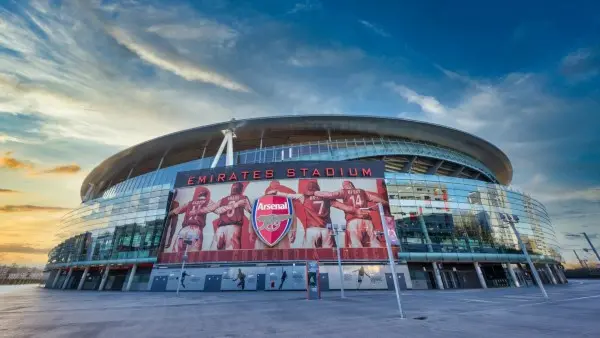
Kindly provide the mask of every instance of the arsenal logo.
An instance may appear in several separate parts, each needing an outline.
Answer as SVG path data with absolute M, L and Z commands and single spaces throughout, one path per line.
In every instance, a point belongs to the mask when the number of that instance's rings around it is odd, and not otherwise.
M 290 229 L 294 220 L 294 214 L 293 205 L 291 199 L 281 196 L 268 195 L 259 198 L 254 202 L 252 218 L 252 225 L 257 235 L 264 243 L 270 247 L 274 246 L 282 240 L 286 236 Z

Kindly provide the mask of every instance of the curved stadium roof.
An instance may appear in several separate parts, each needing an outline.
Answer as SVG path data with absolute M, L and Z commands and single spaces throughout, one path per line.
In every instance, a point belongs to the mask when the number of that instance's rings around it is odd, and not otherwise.
M 85 194 L 90 183 L 96 187 L 111 182 L 115 184 L 128 176 L 131 169 L 136 168 L 132 177 L 154 170 L 163 155 L 167 153 L 162 168 L 201 158 L 206 145 L 206 157 L 215 155 L 222 140 L 222 131 L 232 126 L 236 127 L 235 151 L 258 148 L 263 134 L 263 146 L 267 147 L 284 144 L 299 143 L 326 139 L 330 132 L 332 136 L 350 137 L 367 135 L 371 136 L 400 138 L 431 143 L 450 148 L 468 155 L 480 161 L 495 174 L 500 183 L 507 185 L 511 182 L 513 170 L 509 159 L 501 150 L 492 144 L 478 137 L 456 129 L 434 124 L 404 119 L 367 116 L 323 115 L 269 117 L 231 121 L 188 129 L 156 138 L 128 148 L 106 159 L 91 171 L 84 181 L 81 188 L 81 197 Z

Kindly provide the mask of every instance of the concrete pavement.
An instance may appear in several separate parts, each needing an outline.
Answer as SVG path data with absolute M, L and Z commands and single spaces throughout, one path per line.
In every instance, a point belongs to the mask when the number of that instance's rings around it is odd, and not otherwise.
M 339 292 L 325 292 L 321 301 L 306 301 L 304 292 L 254 292 L 182 293 L 179 298 L 173 293 L 138 293 L 68 291 L 27 288 L 0 294 L 0 337 L 244 337 L 380 337 L 392 335 L 406 337 L 512 337 L 598 337 L 600 330 L 600 281 L 572 281 L 567 285 L 547 286 L 551 301 L 545 302 L 537 288 L 456 290 L 435 291 L 431 290 L 402 292 L 402 300 L 408 319 L 399 320 L 394 294 L 386 291 L 371 291 L 347 292 L 347 299 L 339 299 Z M 423 321 L 416 317 L 427 317 Z

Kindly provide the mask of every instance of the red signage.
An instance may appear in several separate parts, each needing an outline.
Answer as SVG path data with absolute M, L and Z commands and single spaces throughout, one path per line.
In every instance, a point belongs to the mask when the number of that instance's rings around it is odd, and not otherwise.
M 295 218 L 292 200 L 282 196 L 263 196 L 255 200 L 252 213 L 252 225 L 259 239 L 268 246 L 272 247 L 279 243 L 288 233 Z

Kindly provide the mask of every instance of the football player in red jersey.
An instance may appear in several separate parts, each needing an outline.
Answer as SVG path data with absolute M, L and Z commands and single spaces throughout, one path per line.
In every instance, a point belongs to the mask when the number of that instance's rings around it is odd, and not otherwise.
M 375 194 L 368 192 L 363 189 L 357 189 L 351 181 L 344 181 L 342 185 L 342 189 L 334 192 L 329 192 L 315 191 L 311 193 L 315 196 L 333 199 L 342 199 L 343 204 L 350 209 L 345 211 L 346 222 L 346 238 L 349 239 L 349 247 L 357 248 L 368 247 L 381 247 L 380 242 L 377 240 L 369 210 L 363 210 L 369 207 L 368 202 L 388 204 L 385 200 Z
M 238 206 L 236 204 L 221 207 L 210 200 L 210 191 L 204 187 L 196 187 L 192 200 L 184 205 L 172 210 L 169 214 L 170 217 L 178 214 L 185 213 L 181 228 L 177 235 L 177 243 L 172 252 L 182 252 L 185 250 L 184 239 L 193 239 L 191 251 L 198 251 L 202 249 L 203 235 L 203 230 L 206 225 L 206 216 L 210 211 L 220 215 Z
M 320 191 L 320 187 L 317 181 L 311 179 L 306 186 L 306 194 L 296 194 L 284 193 L 276 191 L 269 191 L 268 194 L 273 194 L 290 198 L 294 200 L 299 200 L 307 211 L 308 210 L 306 219 L 308 224 L 305 224 L 305 235 L 303 248 L 330 248 L 334 247 L 332 230 L 327 228 L 327 224 L 331 224 L 330 212 L 331 206 L 347 212 L 353 212 L 353 208 L 347 206 L 333 199 L 324 197 L 316 196 L 315 192 Z
M 166 237 L 164 240 L 164 249 L 170 248 L 173 243 L 173 237 L 175 233 L 178 221 L 178 215 L 174 214 L 170 215 L 167 228 L 165 232 Z M 179 203 L 177 200 L 177 190 L 175 190 L 172 196 L 172 200 L 170 208 L 171 211 L 175 210 L 179 207 Z
M 241 248 L 241 231 L 245 216 L 244 211 L 251 212 L 251 208 L 249 198 L 243 194 L 244 187 L 243 183 L 237 182 L 231 185 L 230 195 L 223 198 L 217 204 L 222 208 L 227 207 L 228 211 L 220 213 L 215 232 L 210 250 L 232 250 Z

